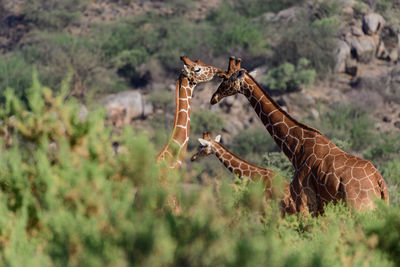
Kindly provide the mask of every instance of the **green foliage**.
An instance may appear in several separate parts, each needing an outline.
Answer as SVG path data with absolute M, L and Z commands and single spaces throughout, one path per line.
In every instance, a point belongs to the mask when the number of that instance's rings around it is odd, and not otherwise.
M 399 160 L 400 150 L 400 134 L 381 134 L 375 141 L 372 148 L 371 148 L 363 154 L 367 158 L 373 160 L 378 163 L 384 163 L 391 159 L 395 159 Z
M 279 175 L 290 181 L 293 177 L 295 172 L 295 170 L 292 164 L 284 153 L 280 152 L 272 152 L 265 154 L 264 159 L 265 163 L 265 167 L 273 170 Z
M 278 65 L 287 62 L 294 64 L 302 58 L 308 59 L 312 68 L 316 70 L 319 75 L 323 76 L 332 71 L 335 63 L 333 52 L 335 43 L 334 40 L 340 20 L 336 16 L 328 17 L 324 17 L 320 19 L 314 19 L 304 15 L 294 22 L 290 24 L 285 34 L 282 38 L 280 42 L 276 47 L 274 57 L 275 64 Z
M 400 237 L 400 211 L 398 206 L 394 207 L 388 207 L 381 204 L 378 211 L 374 214 L 369 216 L 365 215 L 361 216 L 361 221 L 367 235 L 372 239 L 377 241 L 377 245 L 378 249 L 385 253 L 387 253 L 397 266 L 400 264 L 400 260 L 397 256 L 400 252 L 400 243 L 397 241 Z
M 159 108 L 165 110 L 172 110 L 175 106 L 173 96 L 170 91 L 164 90 L 159 90 L 154 92 L 149 95 L 149 100 L 153 105 L 155 108 Z
M 115 74 L 108 71 L 101 63 L 100 51 L 99 44 L 87 38 L 79 38 L 69 34 L 47 33 L 41 33 L 35 35 L 33 39 L 23 48 L 22 52 L 28 62 L 36 65 L 42 80 L 54 88 L 59 88 L 63 78 L 69 72 L 73 72 L 73 77 L 71 81 L 72 92 L 78 96 L 81 94 L 86 95 L 90 91 L 91 94 L 107 91 L 117 91 L 109 88 L 116 88 L 118 80 Z
M 78 21 L 87 3 L 87 0 L 65 0 L 61 1 L 55 0 L 48 0 L 44 1 L 40 0 L 27 0 L 24 2 L 23 9 L 24 14 L 27 20 L 34 24 L 36 27 L 49 29 L 58 30 L 62 29 Z
M 207 110 L 203 110 L 199 111 L 194 111 L 191 115 L 191 132 L 195 134 L 200 135 L 204 132 L 208 132 L 217 134 L 217 133 L 221 132 L 222 128 L 224 127 L 225 123 L 224 119 L 219 115 L 211 111 Z
M 275 151 L 278 149 L 276 145 L 268 133 L 265 128 L 258 128 L 254 129 L 247 129 L 238 133 L 233 139 L 231 143 L 232 151 L 236 154 L 250 161 L 258 164 L 262 162 L 262 155 L 267 151 Z
M 253 55 L 259 54 L 266 49 L 265 39 L 263 27 L 245 16 L 240 15 L 235 8 L 228 4 L 220 6 L 220 9 L 214 11 L 208 16 L 207 21 L 213 30 L 211 33 L 209 41 L 212 45 L 213 53 L 218 54 L 230 52 L 236 49 L 247 49 Z
M 238 12 L 243 15 L 247 17 L 253 18 L 267 12 L 279 12 L 279 11 L 290 7 L 296 5 L 298 5 L 304 2 L 304 0 L 247 0 L 249 1 L 243 0 L 233 0 L 233 5 Z
M 373 125 L 367 113 L 361 110 L 355 105 L 350 104 L 346 105 L 336 103 L 333 105 L 331 110 L 321 115 L 322 120 L 321 123 L 322 132 L 326 133 L 328 138 L 337 138 L 351 144 L 351 148 L 355 150 L 362 151 L 368 149 L 374 139 L 373 130 Z
M 121 147 L 119 154 L 112 151 L 110 130 L 104 127 L 104 111 L 90 111 L 87 117 L 79 117 L 79 104 L 73 100 L 66 100 L 68 80 L 57 93 L 40 84 L 35 73 L 32 86 L 26 89 L 27 95 L 26 101 L 21 101 L 10 88 L 5 92 L 5 100 L 0 109 L 0 139 L 2 153 L 0 153 L 0 209 L 2 213 L 0 221 L 0 265 L 9 266 L 100 266 L 104 265 L 111 266 L 193 266 L 227 265 L 234 266 L 355 266 L 393 266 L 398 263 L 399 217 L 400 211 L 398 206 L 387 208 L 381 205 L 378 211 L 360 215 L 341 205 L 327 205 L 324 216 L 316 217 L 289 216 L 281 218 L 277 203 L 264 201 L 264 191 L 261 183 L 250 183 L 246 180 L 238 181 L 233 185 L 223 181 L 217 186 L 198 186 L 196 190 L 186 191 L 175 184 L 179 179 L 179 173 L 168 173 L 168 187 L 160 186 L 158 169 L 154 162 L 155 152 L 147 136 L 127 129 L 118 137 Z M 180 215 L 173 214 L 165 201 L 170 193 L 179 196 L 182 211 Z
M 31 83 L 32 71 L 32 66 L 26 61 L 21 53 L 17 53 L 13 54 L 4 55 L 0 56 L 0 92 L 3 93 L 6 88 L 13 88 L 20 97 L 24 96 L 24 90 L 29 87 Z
M 267 85 L 269 89 L 273 90 L 288 91 L 292 91 L 299 90 L 302 86 L 306 86 L 310 85 L 314 82 L 316 75 L 315 69 L 309 69 L 309 62 L 306 58 L 301 58 L 298 62 L 296 67 L 292 64 L 287 62 L 275 68 L 270 69 L 265 77 L 262 77 L 261 81 Z

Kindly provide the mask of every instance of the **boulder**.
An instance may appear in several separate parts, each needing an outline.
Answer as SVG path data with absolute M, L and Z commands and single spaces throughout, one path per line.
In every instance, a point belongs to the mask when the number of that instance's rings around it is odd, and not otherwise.
M 377 48 L 379 44 L 379 37 L 377 36 L 371 36 L 365 35 L 363 36 L 346 36 L 346 41 L 350 47 L 351 49 L 352 55 L 360 62 L 367 63 L 369 62 L 374 58 Z
M 364 35 L 364 34 L 361 28 L 360 28 L 356 26 L 352 26 L 351 29 L 351 31 L 352 35 L 356 36 L 360 36 Z
M 363 17 L 362 24 L 362 28 L 365 34 L 372 35 L 376 34 L 377 33 L 382 29 L 385 24 L 385 20 L 384 19 L 380 14 L 374 13 L 369 13 Z
M 104 100 L 104 105 L 109 119 L 114 126 L 120 127 L 129 124 L 132 120 L 141 118 L 150 114 L 154 111 L 151 104 L 146 102 L 142 94 L 138 91 L 125 91 L 120 93 L 107 96 Z
M 350 57 L 351 51 L 349 45 L 344 41 L 339 39 L 335 53 L 335 61 L 336 63 L 335 68 L 335 72 L 345 72 L 346 70 L 346 59 Z

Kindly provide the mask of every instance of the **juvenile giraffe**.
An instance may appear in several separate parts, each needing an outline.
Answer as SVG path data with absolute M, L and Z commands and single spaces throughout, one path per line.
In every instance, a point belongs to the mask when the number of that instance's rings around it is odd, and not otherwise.
M 178 169 L 181 165 L 183 156 L 186 151 L 189 138 L 190 126 L 190 117 L 191 101 L 193 90 L 197 84 L 207 82 L 213 79 L 218 74 L 223 72 L 222 70 L 205 64 L 199 60 L 195 61 L 195 62 L 186 57 L 180 57 L 184 64 L 184 68 L 179 77 L 176 83 L 175 101 L 176 105 L 174 122 L 170 138 L 157 157 L 157 163 L 164 161 L 169 169 Z
M 221 161 L 226 168 L 240 178 L 247 177 L 252 181 L 261 181 L 264 185 L 264 191 L 266 191 L 266 200 L 277 197 L 286 199 L 290 197 L 289 188 L 289 183 L 285 180 L 281 178 L 273 171 L 267 168 L 263 168 L 250 163 L 240 158 L 231 152 L 224 146 L 220 142 L 221 136 L 219 135 L 213 140 L 208 132 L 203 133 L 203 138 L 198 139 L 200 143 L 198 148 L 198 152 L 191 157 L 191 161 L 195 161 L 200 158 L 215 154 L 217 158 Z M 282 204 L 283 211 L 286 207 Z
M 324 205 L 330 202 L 341 200 L 358 210 L 362 210 L 367 207 L 374 208 L 373 198 L 381 198 L 388 204 L 389 198 L 386 183 L 372 163 L 347 153 L 340 149 L 317 130 L 295 120 L 275 102 L 272 98 L 253 78 L 248 72 L 240 68 L 240 60 L 234 72 L 225 75 L 224 80 L 213 95 L 210 102 L 213 106 L 225 97 L 240 93 L 246 96 L 258 116 L 279 147 L 289 159 L 295 167 L 295 174 L 290 185 L 290 193 L 295 205 L 291 211 L 306 214 L 310 213 L 313 215 L 322 214 Z

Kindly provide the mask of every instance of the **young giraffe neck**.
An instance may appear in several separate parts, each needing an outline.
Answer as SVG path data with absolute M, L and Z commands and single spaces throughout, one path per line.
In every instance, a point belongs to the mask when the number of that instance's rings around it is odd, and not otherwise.
M 221 144 L 215 141 L 211 141 L 213 145 L 213 149 L 217 158 L 221 161 L 228 170 L 240 177 L 246 176 L 251 179 L 256 177 L 261 178 L 261 177 L 268 178 L 272 179 L 276 174 L 271 170 L 254 165 L 240 158 L 231 152 Z
M 168 166 L 171 168 L 179 168 L 181 165 L 183 156 L 186 151 L 189 138 L 190 126 L 190 117 L 191 101 L 193 90 L 196 84 L 194 83 L 190 83 L 188 79 L 182 74 L 181 74 L 176 84 L 175 102 L 176 104 L 174 124 L 173 126 L 171 135 L 167 143 L 164 147 L 159 154 L 157 158 L 157 163 L 163 160 L 167 162 Z
M 301 164 L 305 156 L 301 145 L 303 140 L 309 138 L 314 138 L 318 135 L 322 135 L 319 131 L 297 121 L 293 118 L 276 103 L 269 94 L 265 92 L 263 88 L 246 72 L 244 80 L 241 86 L 242 92 L 247 98 L 269 133 L 280 148 L 293 164 L 296 167 Z

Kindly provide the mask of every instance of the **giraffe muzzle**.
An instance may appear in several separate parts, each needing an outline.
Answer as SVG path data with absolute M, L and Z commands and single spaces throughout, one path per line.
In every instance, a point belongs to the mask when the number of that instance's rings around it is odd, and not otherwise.
M 197 158 L 197 154 L 194 154 L 191 158 L 191 160 L 192 162 L 197 160 L 198 156 Z
M 211 105 L 214 105 L 218 103 L 219 101 L 219 96 L 216 94 L 214 94 L 211 99 L 210 102 Z

